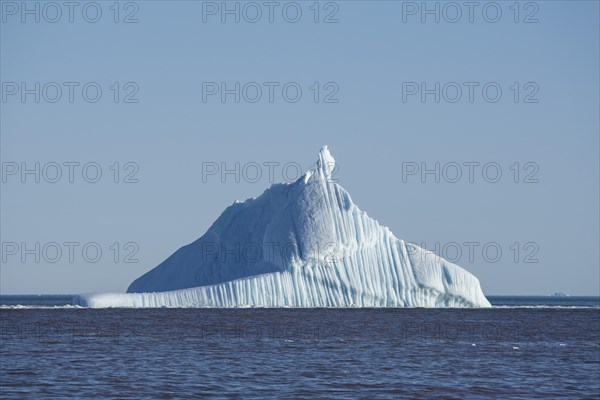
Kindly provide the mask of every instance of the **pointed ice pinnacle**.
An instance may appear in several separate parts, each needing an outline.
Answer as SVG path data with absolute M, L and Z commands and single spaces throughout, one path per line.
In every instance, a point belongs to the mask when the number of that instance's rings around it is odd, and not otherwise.
M 379 307 L 489 307 L 490 303 L 482 293 L 478 279 L 465 270 L 424 249 L 396 238 L 388 228 L 382 226 L 355 205 L 346 191 L 331 179 L 336 162 L 325 145 L 320 151 L 316 171 L 309 171 L 294 183 L 273 185 L 257 198 L 235 203 L 226 209 L 201 238 L 177 251 L 158 266 L 137 279 L 129 287 L 128 294 L 101 294 L 76 296 L 75 304 L 92 307 Z
M 317 166 L 318 170 L 323 176 L 327 181 L 331 180 L 331 175 L 335 168 L 335 161 L 328 150 L 328 146 L 324 145 L 321 149 L 319 153 L 319 158 L 317 162 Z

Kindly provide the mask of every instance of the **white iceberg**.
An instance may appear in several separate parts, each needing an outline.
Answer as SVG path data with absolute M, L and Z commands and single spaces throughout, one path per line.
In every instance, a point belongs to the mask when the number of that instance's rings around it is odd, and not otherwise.
M 235 203 L 226 209 L 203 236 L 194 242 L 179 249 L 162 263 L 133 282 L 126 293 L 114 293 L 79 295 L 74 298 L 74 304 L 90 307 L 490 307 L 477 278 L 465 270 L 429 251 L 396 238 L 388 228 L 382 226 L 354 204 L 348 192 L 331 179 L 335 163 L 326 146 L 321 149 L 315 169 L 307 171 L 297 182 L 273 185 L 258 197 Z

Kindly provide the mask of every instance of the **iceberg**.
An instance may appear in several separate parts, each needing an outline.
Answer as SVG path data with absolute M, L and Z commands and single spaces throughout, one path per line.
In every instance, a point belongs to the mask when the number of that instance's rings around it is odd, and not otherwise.
M 490 307 L 477 278 L 469 272 L 429 251 L 399 239 L 386 227 L 382 226 L 354 204 L 348 192 L 332 179 L 336 162 L 325 145 L 320 151 L 317 163 L 295 182 L 274 184 L 258 197 L 235 203 L 226 209 L 202 237 L 178 250 L 159 265 L 131 283 L 126 293 L 111 293 L 80 295 L 74 298 L 74 304 L 89 307 Z

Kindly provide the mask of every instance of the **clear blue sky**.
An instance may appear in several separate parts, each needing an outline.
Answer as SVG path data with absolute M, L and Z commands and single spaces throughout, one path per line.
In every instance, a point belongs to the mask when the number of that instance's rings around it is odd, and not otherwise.
M 316 24 L 313 2 L 298 2 L 303 16 L 294 24 L 282 16 L 283 1 L 274 11 L 272 24 L 265 6 L 257 23 L 247 23 L 257 11 L 240 4 L 240 24 L 213 14 L 213 3 L 190 1 L 144 1 L 120 7 L 117 24 L 111 2 L 99 2 L 102 14 L 97 24 L 85 21 L 80 3 L 70 24 L 67 7 L 55 24 L 56 11 L 40 3 L 39 23 L 19 9 L 21 2 L 2 2 L 0 77 L 3 84 L 1 110 L 1 156 L 5 181 L 1 189 L 1 241 L 0 290 L 1 294 L 124 291 L 132 280 L 158 264 L 179 247 L 198 238 L 232 201 L 259 195 L 270 185 L 266 166 L 258 182 L 235 182 L 234 176 L 202 178 L 203 163 L 214 162 L 227 165 L 274 162 L 275 181 L 283 181 L 282 166 L 288 162 L 310 167 L 323 143 L 328 145 L 339 166 L 336 176 L 358 205 L 401 238 L 435 250 L 438 242 L 449 258 L 455 258 L 455 242 L 464 254 L 456 262 L 478 276 L 486 294 L 550 294 L 558 290 L 573 295 L 600 295 L 599 224 L 599 3 L 595 1 L 558 1 L 520 2 L 518 17 L 511 2 L 498 2 L 503 15 L 493 24 L 495 9 L 481 2 L 470 23 L 467 7 L 454 24 L 455 10 L 440 2 L 440 22 L 405 2 L 379 1 L 322 2 Z M 203 92 L 203 82 L 258 83 L 263 87 L 263 98 L 253 104 L 255 86 L 250 85 L 239 103 Z M 446 173 L 437 184 L 431 174 L 423 184 L 419 175 L 402 176 L 410 164 L 433 169 L 437 161 Z M 302 88 L 302 96 L 296 104 L 282 99 L 282 86 L 293 81 Z M 96 162 L 103 172 L 97 184 L 82 179 L 81 165 Z M 82 86 L 96 81 L 103 95 L 95 104 L 82 99 Z M 480 167 L 489 162 L 501 168 L 502 178 L 496 184 L 485 181 Z M 424 82 L 430 90 L 440 81 L 440 101 L 408 92 Z M 95 264 L 82 257 L 82 246 L 97 242 L 103 255 Z M 22 82 L 30 89 L 40 82 L 39 104 L 30 93 L 21 101 Z M 40 184 L 31 173 L 22 184 L 21 166 L 32 169 L 40 162 Z M 481 88 L 489 82 L 488 100 L 500 86 L 503 95 L 496 103 L 484 99 Z M 463 177 L 456 183 L 449 182 L 455 176 L 455 162 L 462 166 Z M 271 104 L 265 82 L 278 82 Z M 471 184 L 466 163 L 479 163 Z M 62 166 L 62 178 L 54 184 L 54 162 Z M 122 258 L 136 249 L 137 263 L 124 263 Z M 466 82 L 475 82 L 473 103 L 469 101 Z M 79 162 L 70 184 L 68 162 Z M 337 88 L 337 104 L 322 101 Z M 66 242 L 78 242 L 70 262 Z M 65 82 L 76 82 L 72 103 Z M 463 89 L 462 98 L 453 103 L 457 83 Z M 313 82 L 319 82 L 319 102 L 314 101 Z M 490 262 L 498 246 L 503 252 L 498 262 Z M 114 183 L 114 163 L 119 162 L 119 183 Z M 467 253 L 469 242 L 476 242 L 472 261 Z M 62 86 L 62 96 L 53 104 L 57 85 Z M 137 183 L 121 182 L 133 171 Z M 138 103 L 122 102 L 133 91 Z M 296 9 L 288 5 L 286 18 L 293 19 Z M 96 10 L 88 7 L 86 17 L 93 21 Z M 53 242 L 60 244 L 62 255 L 56 256 Z M 114 242 L 121 248 L 115 263 Z M 138 23 L 122 23 L 128 15 Z M 94 179 L 93 163 L 86 178 Z M 92 84 L 87 97 L 96 95 Z M 491 252 L 484 258 L 483 246 Z

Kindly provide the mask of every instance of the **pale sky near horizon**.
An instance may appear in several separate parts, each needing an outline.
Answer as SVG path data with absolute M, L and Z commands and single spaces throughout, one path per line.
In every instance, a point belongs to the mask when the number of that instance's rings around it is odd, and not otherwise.
M 599 138 L 600 57 L 599 2 L 590 1 L 485 2 L 470 10 L 459 2 L 439 2 L 439 16 L 422 12 L 422 2 L 381 1 L 281 2 L 272 11 L 261 2 L 226 2 L 233 10 L 238 3 L 240 15 L 221 13 L 222 2 L 174 1 L 111 2 L 81 3 L 72 12 L 58 1 L 60 14 L 46 2 L 28 2 L 34 14 L 22 12 L 22 2 L 1 1 L 0 35 L 0 156 L 2 161 L 0 294 L 64 294 L 125 290 L 133 280 L 203 234 L 224 209 L 236 200 L 260 195 L 272 183 L 292 179 L 315 162 L 321 145 L 327 144 L 338 165 L 336 177 L 358 206 L 402 239 L 432 249 L 478 276 L 485 294 L 545 295 L 560 291 L 573 295 L 600 295 Z M 239 162 L 239 173 L 220 174 L 222 168 L 235 169 Z

